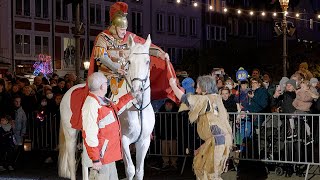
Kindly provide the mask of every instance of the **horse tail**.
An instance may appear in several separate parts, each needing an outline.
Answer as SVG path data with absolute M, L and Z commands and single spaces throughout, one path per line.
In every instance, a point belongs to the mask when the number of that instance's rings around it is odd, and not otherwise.
M 59 133 L 59 149 L 58 166 L 58 173 L 60 177 L 69 178 L 70 178 L 70 172 L 68 166 L 68 153 L 66 144 L 66 140 L 64 132 L 62 123 L 61 122 Z

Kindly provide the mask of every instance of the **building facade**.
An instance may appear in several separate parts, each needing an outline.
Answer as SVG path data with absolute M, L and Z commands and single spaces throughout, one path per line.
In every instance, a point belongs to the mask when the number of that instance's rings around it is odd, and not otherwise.
M 17 73 L 32 73 L 34 63 L 39 60 L 39 54 L 47 55 L 51 57 L 54 70 L 60 75 L 75 71 L 75 42 L 73 33 L 75 17 L 74 15 L 75 9 L 74 5 L 65 3 L 64 0 L 6 0 L 1 2 L 0 6 L 1 20 L 0 27 L 1 33 L 0 38 L 1 42 L 0 51 L 0 62 Z M 199 8 L 193 8 L 191 1 L 182 1 L 178 3 L 174 0 L 161 0 L 157 1 L 147 0 L 127 0 L 129 7 L 128 12 L 129 30 L 145 38 L 151 33 L 153 43 L 161 47 L 170 54 L 173 63 L 179 63 L 183 57 L 183 52 L 188 49 L 196 49 L 200 48 L 201 29 L 201 12 Z M 110 24 L 109 11 L 110 6 L 117 0 L 83 0 L 81 7 L 81 22 L 84 32 L 81 37 L 81 62 L 89 59 L 94 41 L 97 34 L 102 31 Z

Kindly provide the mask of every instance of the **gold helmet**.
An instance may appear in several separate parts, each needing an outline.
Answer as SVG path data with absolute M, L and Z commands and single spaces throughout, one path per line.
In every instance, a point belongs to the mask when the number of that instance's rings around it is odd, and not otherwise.
M 117 27 L 123 28 L 127 28 L 128 26 L 128 21 L 126 17 L 127 15 L 128 5 L 126 3 L 122 2 L 118 2 L 114 4 L 110 7 L 110 15 L 111 25 L 113 25 Z

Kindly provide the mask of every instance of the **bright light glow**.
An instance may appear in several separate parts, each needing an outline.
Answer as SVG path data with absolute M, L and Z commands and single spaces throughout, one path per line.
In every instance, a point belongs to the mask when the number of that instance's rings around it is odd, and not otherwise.
M 238 10 L 237 13 L 240 14 L 241 14 L 241 10 Z
M 320 19 L 320 14 L 316 17 L 319 19 Z
M 180 0 L 178 0 L 175 2 L 180 3 Z
M 197 4 L 199 3 L 195 2 L 193 3 L 194 7 L 197 7 L 199 5 Z
M 288 14 L 287 10 L 286 12 L 285 10 L 284 15 L 287 16 Z
M 254 13 L 253 11 L 250 11 L 250 12 L 251 17 Z
M 262 12 L 261 15 L 264 16 L 267 14 L 264 12 Z
M 210 5 L 209 8 L 211 10 L 214 8 Z
M 224 8 L 224 9 L 225 14 L 228 10 L 227 8 Z M 319 14 L 318 18 L 320 16 Z
M 89 61 L 85 61 L 84 64 L 85 71 L 86 70 L 88 70 L 90 66 L 90 62 Z
M 296 17 L 299 17 L 300 16 L 298 12 L 296 15 Z
M 273 16 L 276 17 L 277 15 L 277 13 L 273 13 Z

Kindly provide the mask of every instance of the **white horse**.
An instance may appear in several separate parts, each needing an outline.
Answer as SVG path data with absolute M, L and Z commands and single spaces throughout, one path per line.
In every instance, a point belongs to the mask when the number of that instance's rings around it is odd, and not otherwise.
M 119 90 L 119 94 L 111 99 L 115 102 L 120 97 L 128 92 L 132 91 L 138 103 L 132 105 L 120 115 L 121 128 L 122 132 L 122 143 L 123 159 L 125 164 L 127 179 L 132 180 L 134 176 L 137 180 L 143 179 L 144 173 L 144 160 L 150 144 L 150 135 L 152 132 L 154 127 L 155 119 L 154 111 L 150 103 L 151 99 L 150 82 L 150 63 L 149 50 L 151 43 L 150 34 L 144 44 L 135 44 L 131 35 L 129 38 L 129 42 L 130 54 L 127 63 L 127 70 L 126 81 Z M 76 89 L 85 86 L 85 84 L 81 84 L 73 87 L 65 94 L 61 102 L 60 108 L 61 118 L 60 136 L 59 157 L 59 176 L 69 178 L 76 180 L 75 157 L 75 153 L 78 131 L 72 128 L 70 121 L 72 115 L 71 108 L 72 104 L 70 102 L 72 92 Z M 131 143 L 135 143 L 136 151 L 136 169 L 132 160 L 129 147 Z M 88 167 L 82 167 L 83 175 L 83 179 L 88 179 Z

